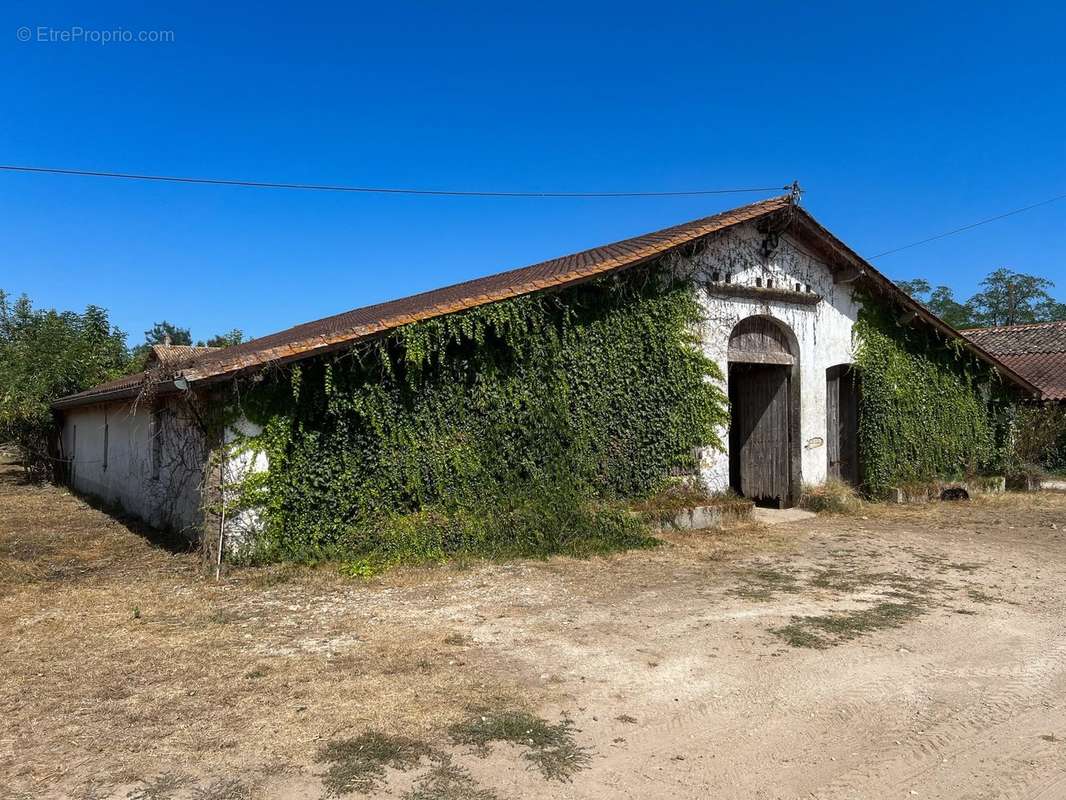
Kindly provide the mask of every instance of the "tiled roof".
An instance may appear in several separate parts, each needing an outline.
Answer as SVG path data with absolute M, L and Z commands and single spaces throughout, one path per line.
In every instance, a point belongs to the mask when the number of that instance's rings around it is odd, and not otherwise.
M 195 357 L 222 349 L 217 347 L 182 345 L 163 345 L 157 344 L 152 346 L 148 364 L 158 363 L 165 368 L 177 368 L 188 365 Z
M 64 408 L 111 400 L 136 395 L 145 383 L 147 376 L 147 372 L 136 372 L 99 384 L 81 392 L 66 396 L 51 403 L 54 408 Z
M 168 380 L 179 370 L 188 364 L 196 357 L 220 349 L 212 347 L 177 345 L 158 345 L 152 345 L 146 363 L 146 369 L 105 382 L 78 393 L 64 397 L 52 404 L 56 409 L 127 397 L 136 395 L 150 380 L 162 377 Z
M 243 343 L 200 358 L 186 368 L 183 375 L 191 381 L 215 378 L 268 364 L 303 357 L 353 343 L 358 340 L 405 324 L 470 308 L 544 289 L 576 283 L 604 273 L 642 263 L 666 252 L 732 226 L 759 218 L 788 207 L 792 200 L 787 194 L 651 233 L 555 259 L 391 301 L 356 309 Z
M 1046 399 L 1055 400 L 1066 400 L 1066 321 L 1024 324 L 981 329 L 969 329 L 961 332 L 969 339 L 995 355 L 1004 363 L 1041 389 Z
M 191 384 L 219 380 L 270 365 L 302 359 L 350 345 L 362 339 L 414 322 L 546 289 L 562 287 L 643 263 L 736 225 L 789 213 L 790 231 L 815 248 L 834 269 L 847 269 L 876 293 L 887 296 L 948 337 L 961 338 L 960 334 L 919 304 L 839 240 L 785 195 L 765 200 L 686 223 L 559 258 L 379 304 L 359 308 L 216 351 L 196 355 L 181 367 L 181 376 Z M 979 343 L 963 340 L 965 347 L 1000 370 L 1005 377 L 1029 393 L 1037 393 L 1036 388 L 985 350 Z M 112 391 L 106 384 L 55 402 L 57 409 L 117 396 L 113 391 L 133 393 L 128 386 Z

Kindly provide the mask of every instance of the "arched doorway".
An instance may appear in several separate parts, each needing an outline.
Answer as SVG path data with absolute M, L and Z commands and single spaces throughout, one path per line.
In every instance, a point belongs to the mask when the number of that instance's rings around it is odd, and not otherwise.
M 780 508 L 792 505 L 798 480 L 796 475 L 798 459 L 793 450 L 797 438 L 792 432 L 798 417 L 798 395 L 797 348 L 794 335 L 782 324 L 767 316 L 753 316 L 742 320 L 731 332 L 728 350 L 728 382 L 731 417 L 729 441 L 730 485 L 735 491 L 759 504 Z

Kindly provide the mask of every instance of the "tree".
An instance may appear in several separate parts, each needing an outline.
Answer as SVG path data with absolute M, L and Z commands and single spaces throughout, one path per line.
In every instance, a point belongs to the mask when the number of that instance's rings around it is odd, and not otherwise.
M 1066 320 L 1066 304 L 1056 300 L 1047 292 L 1055 285 L 1049 280 L 1036 276 L 1018 273 L 1006 268 L 1000 268 L 989 274 L 981 283 L 982 289 L 963 304 L 956 299 L 951 288 L 941 285 L 933 289 L 927 280 L 920 278 L 898 282 L 899 287 L 924 304 L 945 321 L 956 328 L 1001 326 L 1034 322 Z
M 932 291 L 931 286 L 928 281 L 922 278 L 917 278 L 910 280 L 898 281 L 896 285 L 913 298 L 925 303 L 925 297 Z
M 52 400 L 87 388 L 122 374 L 128 364 L 125 333 L 110 324 L 106 310 L 90 304 L 83 313 L 35 309 L 25 294 L 12 304 L 0 289 L 0 440 L 12 440 L 19 445 L 27 471 L 36 478 L 52 475 L 52 463 L 48 454 L 49 437 L 54 433 L 54 421 L 49 405 Z
M 1052 298 L 1047 290 L 1055 286 L 1050 280 L 1030 275 L 1017 273 L 1007 268 L 1000 268 L 989 274 L 981 283 L 982 290 L 971 299 L 976 322 L 983 327 L 1001 326 L 1052 320 L 1058 318 L 1063 305 Z
M 235 328 L 228 332 L 216 335 L 205 342 L 201 340 L 197 342 L 197 346 L 203 346 L 223 348 L 239 344 L 243 341 L 243 332 L 239 329 Z
M 955 299 L 952 288 L 944 285 L 940 285 L 933 289 L 929 282 L 921 278 L 897 282 L 901 289 L 923 304 L 939 317 L 950 325 L 956 328 L 970 327 L 974 324 L 972 307 L 967 303 L 960 303 Z
M 179 327 L 165 320 L 157 323 L 149 330 L 145 331 L 145 342 L 149 345 L 166 343 L 169 336 L 169 343 L 173 345 L 192 345 L 192 338 L 189 329 Z
M 960 303 L 956 300 L 950 287 L 940 285 L 930 295 L 927 305 L 936 315 L 953 327 L 957 329 L 973 327 L 974 323 L 974 316 L 972 307 L 969 302 L 965 303 Z

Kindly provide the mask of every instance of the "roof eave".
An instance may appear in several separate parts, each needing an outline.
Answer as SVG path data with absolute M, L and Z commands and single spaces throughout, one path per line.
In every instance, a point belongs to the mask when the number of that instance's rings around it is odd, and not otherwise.
M 71 409 L 135 398 L 139 397 L 144 391 L 146 387 L 144 382 L 135 386 L 86 395 L 77 394 L 58 399 L 50 403 L 50 408 L 55 411 L 63 411 Z M 156 394 L 169 394 L 179 391 L 172 380 L 168 380 L 153 385 L 153 389 Z

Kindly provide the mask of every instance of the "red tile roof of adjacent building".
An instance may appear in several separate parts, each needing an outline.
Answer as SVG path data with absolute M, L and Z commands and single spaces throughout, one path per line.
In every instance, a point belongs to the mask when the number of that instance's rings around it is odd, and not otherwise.
M 1051 400 L 1066 400 L 1066 321 L 1058 321 L 962 330 L 963 335 L 997 357 L 1001 361 L 1041 389 L 1045 398 Z
M 202 384 L 348 347 L 361 340 L 415 322 L 538 291 L 564 287 L 649 261 L 742 223 L 777 220 L 817 250 L 833 270 L 847 269 L 870 290 L 887 296 L 948 338 L 962 339 L 960 334 L 910 297 L 802 210 L 792 195 L 782 195 L 650 233 L 554 259 L 387 302 L 359 308 L 191 358 L 179 371 L 188 384 Z M 963 339 L 965 347 L 992 365 L 1026 392 L 1038 394 L 1037 388 L 988 353 L 980 345 Z M 118 397 L 105 384 L 55 402 L 61 408 Z M 131 387 L 125 386 L 118 392 L 129 392 Z

